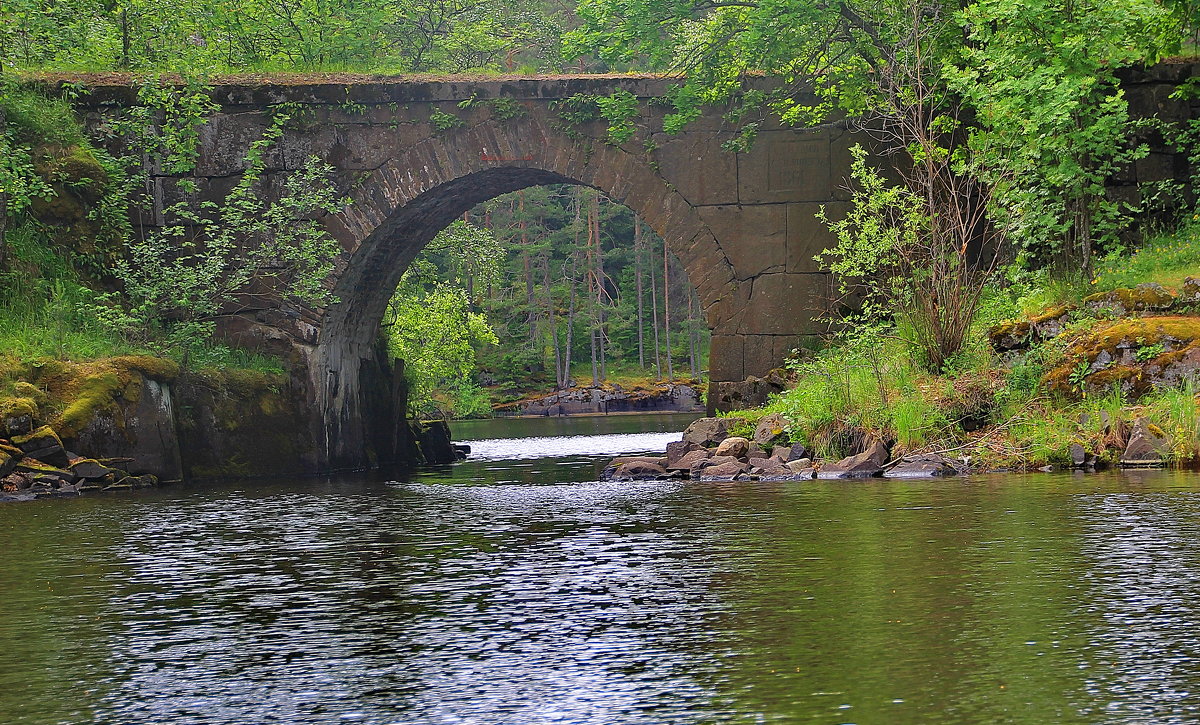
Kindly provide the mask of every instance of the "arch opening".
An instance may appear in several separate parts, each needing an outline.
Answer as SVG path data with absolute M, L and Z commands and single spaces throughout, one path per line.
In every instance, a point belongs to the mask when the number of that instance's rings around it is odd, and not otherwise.
M 536 187 L 586 188 L 594 195 L 605 193 L 596 185 L 556 172 L 526 167 L 504 167 L 476 171 L 438 185 L 401 204 L 358 245 L 333 289 L 338 301 L 327 310 L 312 367 L 318 402 L 325 414 L 321 433 L 331 466 L 356 465 L 365 450 L 377 462 L 404 457 L 398 446 L 397 424 L 403 419 L 408 400 L 397 395 L 398 372 L 385 345 L 381 345 L 379 331 L 391 298 L 406 271 L 438 233 L 489 200 Z M 692 281 L 687 265 L 676 258 L 675 247 L 697 235 L 695 227 L 667 228 L 661 246 L 657 281 L 644 280 L 647 296 L 663 279 L 659 271 Z M 704 303 L 692 288 L 688 289 L 689 317 L 706 331 L 710 330 Z M 690 369 L 702 367 L 708 344 L 691 339 Z M 636 207 L 605 195 L 605 204 L 620 207 L 641 224 Z M 561 361 L 554 362 L 556 388 L 562 387 Z M 649 225 L 643 226 L 644 234 L 654 235 Z

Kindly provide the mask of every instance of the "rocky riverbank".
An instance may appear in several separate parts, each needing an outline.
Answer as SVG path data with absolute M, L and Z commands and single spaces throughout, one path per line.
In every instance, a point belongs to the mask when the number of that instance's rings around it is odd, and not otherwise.
M 144 471 L 144 465 L 131 458 L 88 458 L 67 450 L 57 432 L 49 426 L 42 426 L 0 440 L 0 501 L 23 501 L 52 496 L 73 496 L 86 491 L 142 488 L 156 486 L 160 481 L 156 475 Z M 11 431 L 13 418 L 4 420 L 5 427 Z M 16 421 L 28 421 L 28 416 L 22 416 Z M 28 427 L 18 422 L 17 429 Z
M 610 383 L 592 387 L 575 387 L 548 395 L 528 398 L 496 406 L 495 410 L 499 415 L 552 416 L 621 413 L 644 413 L 649 412 L 678 413 L 697 412 L 705 410 L 699 384 L 685 383 L 663 383 L 655 385 L 635 385 L 627 387 Z
M 619 457 L 612 460 L 602 473 L 602 480 L 620 481 L 677 478 L 705 481 L 787 481 L 821 479 L 904 478 L 930 478 L 997 471 L 975 462 L 968 456 L 954 456 L 936 452 L 894 456 L 894 448 L 884 440 L 868 436 L 863 437 L 855 454 L 834 460 L 822 460 L 803 444 L 788 442 L 787 421 L 776 413 L 760 419 L 751 438 L 729 435 L 736 428 L 746 424 L 742 418 L 703 418 L 691 424 L 678 442 L 668 444 L 664 456 Z M 1162 430 L 1143 417 L 1136 419 L 1118 463 L 1119 467 L 1140 468 L 1164 466 L 1169 456 L 1170 444 Z M 1072 468 L 1093 470 L 1106 464 L 1075 442 L 1070 449 Z

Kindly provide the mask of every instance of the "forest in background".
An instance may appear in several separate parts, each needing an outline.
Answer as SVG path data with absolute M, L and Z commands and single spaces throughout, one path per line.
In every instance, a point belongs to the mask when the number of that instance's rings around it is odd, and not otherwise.
M 506 194 L 479 206 L 436 237 L 404 275 L 384 322 L 396 356 L 405 360 L 415 399 L 424 401 L 422 413 L 444 412 L 462 417 L 490 413 L 490 403 L 579 386 L 596 386 L 615 381 L 626 385 L 684 378 L 699 382 L 707 359 L 709 333 L 693 288 L 677 259 L 664 248 L 663 240 L 630 210 L 592 189 L 571 185 L 540 186 Z

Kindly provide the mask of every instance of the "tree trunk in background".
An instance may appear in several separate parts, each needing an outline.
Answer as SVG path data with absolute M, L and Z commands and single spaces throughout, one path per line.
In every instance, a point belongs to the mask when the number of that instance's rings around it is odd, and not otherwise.
M 637 332 L 639 368 L 645 369 L 644 332 L 643 277 L 642 269 L 643 257 L 643 242 L 640 219 L 634 215 L 634 259 L 635 281 L 637 300 Z
M 472 304 L 475 304 L 474 287 L 474 275 L 469 268 L 465 271 L 466 281 L 466 289 L 468 301 Z M 470 224 L 470 215 L 469 211 L 463 213 L 463 220 L 465 223 Z
M 535 289 L 531 257 L 528 244 L 528 223 L 525 217 L 525 196 L 523 191 L 517 191 L 517 200 L 518 226 L 520 230 L 520 241 L 522 249 L 522 258 L 525 282 L 527 313 L 526 323 L 528 327 L 530 345 L 534 347 L 536 340 L 536 326 L 537 310 L 535 302 Z
M 667 371 L 667 378 L 668 382 L 673 381 L 673 366 L 670 337 L 669 284 L 668 248 L 664 239 L 663 252 L 663 278 L 664 300 L 664 333 L 665 351 Z
M 656 379 L 662 380 L 662 371 L 660 351 L 657 298 L 657 284 L 655 278 L 654 264 L 649 264 L 651 297 L 652 325 L 654 341 L 654 352 Z
M 600 229 L 600 192 L 595 192 L 592 197 L 591 216 L 591 222 L 593 229 L 593 237 L 595 246 L 597 307 L 598 322 L 597 329 L 600 369 L 600 382 L 605 381 L 607 377 L 606 362 L 605 311 L 604 306 L 605 280 L 603 256 Z
M 577 250 L 572 250 L 571 257 L 571 272 L 569 278 L 570 294 L 564 358 L 562 371 L 563 387 L 569 387 L 571 382 L 571 370 L 573 339 L 573 332 L 576 313 L 576 300 Z M 564 273 L 567 267 L 564 262 Z
M 690 288 L 688 291 L 688 323 L 689 345 L 689 358 L 691 377 L 694 379 L 698 377 L 697 360 L 696 349 L 697 345 L 696 334 L 696 327 L 694 313 L 694 296 Z
M 554 299 L 550 273 L 550 261 L 548 255 L 543 258 L 544 286 L 546 293 L 546 303 L 549 327 L 553 347 L 554 359 L 554 366 L 556 377 L 556 390 L 563 389 L 561 366 L 562 356 L 555 313 Z
M 598 298 L 597 281 L 595 273 L 596 267 L 594 257 L 592 215 L 592 208 L 589 204 L 587 217 L 586 264 L 586 271 L 588 282 L 588 304 L 591 308 L 591 319 L 592 323 L 589 336 L 590 344 L 592 375 L 592 386 L 598 386 L 600 381 L 598 365 L 597 328 L 599 327 L 598 308 L 597 302 Z

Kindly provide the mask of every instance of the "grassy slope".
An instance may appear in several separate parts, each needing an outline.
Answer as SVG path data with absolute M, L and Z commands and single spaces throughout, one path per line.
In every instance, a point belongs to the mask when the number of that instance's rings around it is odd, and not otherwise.
M 753 422 L 770 412 L 781 412 L 792 422 L 791 437 L 815 448 L 823 457 L 836 458 L 851 452 L 864 435 L 876 435 L 895 442 L 896 453 L 939 451 L 971 456 L 991 467 L 1029 468 L 1069 461 L 1069 445 L 1077 442 L 1104 458 L 1116 458 L 1133 419 L 1143 413 L 1172 436 L 1177 461 L 1200 460 L 1200 423 L 1194 391 L 1189 388 L 1154 390 L 1133 401 L 1114 388 L 1106 392 L 1052 392 L 1047 384 L 1050 370 L 1073 363 L 1068 343 L 1109 327 L 1145 325 L 1151 337 L 1158 318 L 1113 323 L 1102 315 L 1080 311 L 1069 313 L 1064 334 L 1002 361 L 987 341 L 988 328 L 1007 318 L 1031 317 L 1063 305 L 1079 305 L 1086 295 L 1154 281 L 1177 292 L 1186 276 L 1200 277 L 1200 215 L 1174 233 L 1158 236 L 1132 255 L 1103 261 L 1093 282 L 1072 284 L 1038 277 L 992 292 L 981 309 L 977 325 L 954 369 L 937 376 L 923 371 L 912 360 L 905 343 L 893 336 L 847 338 L 795 366 L 796 386 L 763 408 L 729 413 Z

